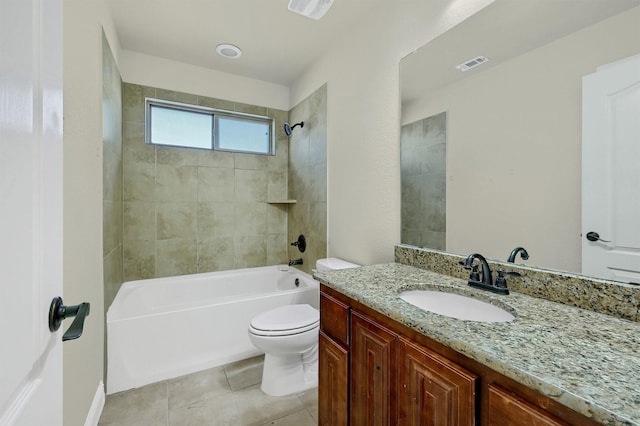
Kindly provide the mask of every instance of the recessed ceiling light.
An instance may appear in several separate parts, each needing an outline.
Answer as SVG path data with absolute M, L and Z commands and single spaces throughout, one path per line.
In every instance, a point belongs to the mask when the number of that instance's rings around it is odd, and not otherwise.
M 241 49 L 234 45 L 230 44 L 219 44 L 216 48 L 217 53 L 224 57 L 229 58 L 235 59 L 240 57 L 242 53 Z

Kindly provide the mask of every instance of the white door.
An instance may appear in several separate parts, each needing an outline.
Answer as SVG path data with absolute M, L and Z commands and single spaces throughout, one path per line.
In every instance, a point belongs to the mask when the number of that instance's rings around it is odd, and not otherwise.
M 583 78 L 582 207 L 582 270 L 584 274 L 626 282 L 640 283 L 640 55 L 598 68 L 597 72 Z
M 0 0 L 0 299 L 2 303 L 2 315 L 0 321 L 0 425 L 39 425 L 56 426 L 62 424 L 62 353 L 61 330 L 53 334 L 48 327 L 48 310 L 54 296 L 61 296 L 62 286 L 62 0 Z

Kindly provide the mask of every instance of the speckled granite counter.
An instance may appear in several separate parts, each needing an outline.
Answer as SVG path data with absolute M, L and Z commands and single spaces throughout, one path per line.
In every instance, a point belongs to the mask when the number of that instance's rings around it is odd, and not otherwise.
M 601 423 L 611 425 L 640 425 L 640 323 L 630 321 L 513 292 L 505 297 L 468 287 L 465 280 L 396 263 L 391 263 L 337 271 L 315 273 L 315 277 L 337 291 L 521 383 Z M 484 323 L 459 320 L 426 312 L 400 299 L 396 294 L 405 290 L 434 288 L 475 297 L 489 302 L 515 313 L 516 320 L 505 323 Z

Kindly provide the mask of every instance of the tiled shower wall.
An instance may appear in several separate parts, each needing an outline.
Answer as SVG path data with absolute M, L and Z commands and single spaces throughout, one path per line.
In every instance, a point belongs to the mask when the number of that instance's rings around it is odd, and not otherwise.
M 287 112 L 211 98 L 125 83 L 123 87 L 123 117 L 124 133 L 123 152 L 124 174 L 123 263 L 124 281 L 277 264 L 287 262 L 287 205 L 268 202 L 287 199 L 288 142 L 282 126 L 287 119 Z M 221 109 L 269 116 L 275 118 L 276 144 L 276 156 L 271 156 L 148 145 L 144 143 L 144 97 L 151 97 L 206 106 Z
M 290 157 L 289 162 L 289 196 L 298 202 L 289 206 L 288 229 L 289 243 L 296 241 L 300 234 L 305 235 L 307 242 L 306 252 L 302 253 L 295 247 L 289 245 L 289 259 L 303 258 L 304 264 L 298 268 L 310 273 L 317 259 L 326 257 L 327 251 L 327 88 L 326 83 L 289 112 L 289 121 L 291 125 L 303 121 L 304 128 L 296 127 L 289 142 Z
M 122 81 L 108 42 L 103 34 L 103 175 L 103 268 L 105 313 L 123 282 L 122 254 L 123 250 L 123 226 L 122 213 L 123 209 L 122 156 L 123 145 L 122 140 Z
M 402 126 L 401 135 L 401 243 L 406 244 L 444 250 L 446 243 L 446 114 L 445 112 Z

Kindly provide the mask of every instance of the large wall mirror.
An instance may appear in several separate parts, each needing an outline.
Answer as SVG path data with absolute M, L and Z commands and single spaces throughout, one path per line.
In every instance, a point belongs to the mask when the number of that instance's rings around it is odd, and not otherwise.
M 402 194 L 402 243 L 464 254 L 479 252 L 489 258 L 505 261 L 515 247 L 524 246 L 530 255 L 527 261 L 518 256 L 516 263 L 582 274 L 582 245 L 585 232 L 582 228 L 582 77 L 596 73 L 599 67 L 640 54 L 640 0 L 585 1 L 581 0 L 524 2 L 509 0 L 497 0 L 482 10 L 401 60 L 402 128 L 401 132 Z M 462 73 L 455 67 L 482 56 L 489 60 Z M 428 182 L 426 189 L 418 186 L 417 181 Z

